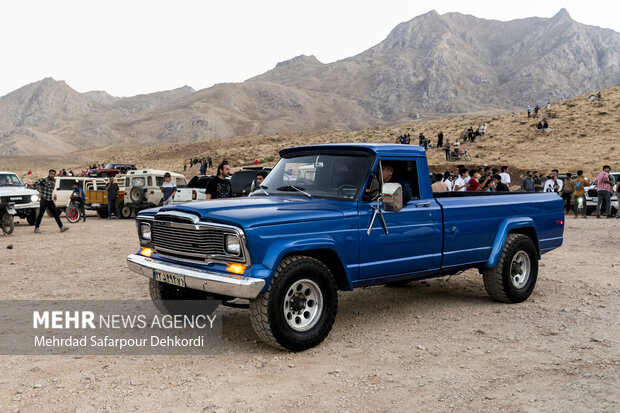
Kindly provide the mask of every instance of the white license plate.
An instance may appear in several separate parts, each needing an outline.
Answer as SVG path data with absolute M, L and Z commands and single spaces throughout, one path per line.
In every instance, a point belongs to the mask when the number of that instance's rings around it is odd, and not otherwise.
M 163 282 L 181 287 L 186 287 L 185 280 L 185 275 L 174 274 L 157 270 L 153 270 L 153 279 L 157 281 Z
M 102 205 L 98 203 L 94 203 L 90 205 L 93 207 L 99 207 Z

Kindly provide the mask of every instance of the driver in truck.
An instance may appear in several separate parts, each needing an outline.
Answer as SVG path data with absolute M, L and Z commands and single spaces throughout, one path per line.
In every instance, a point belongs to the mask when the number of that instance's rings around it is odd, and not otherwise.
M 383 182 L 387 183 L 391 182 L 400 184 L 402 188 L 403 196 L 403 206 L 407 204 L 411 200 L 412 196 L 412 192 L 410 182 L 403 180 L 393 180 L 394 174 L 394 165 L 387 162 L 382 162 L 382 168 Z

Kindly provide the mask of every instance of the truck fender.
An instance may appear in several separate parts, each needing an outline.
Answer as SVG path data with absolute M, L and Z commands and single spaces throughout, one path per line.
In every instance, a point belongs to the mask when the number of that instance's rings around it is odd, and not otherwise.
M 539 244 L 537 235 L 538 233 L 535 223 L 531 217 L 514 217 L 512 218 L 507 218 L 500 223 L 496 236 L 493 243 L 491 253 L 488 259 L 485 263 L 484 267 L 489 268 L 494 268 L 497 264 L 502 252 L 507 236 L 510 232 L 516 229 L 523 229 L 528 228 L 533 232 L 534 236 L 533 240 L 540 258 Z
M 336 242 L 330 237 L 327 236 L 318 238 L 310 238 L 299 240 L 281 241 L 277 241 L 271 244 L 264 258 L 262 265 L 266 268 L 270 268 L 269 280 L 274 275 L 280 263 L 285 256 L 295 253 L 298 253 L 303 255 L 304 251 L 327 250 L 333 251 L 338 258 L 344 270 L 348 290 L 352 290 L 353 286 L 351 280 L 351 275 L 346 261 L 343 260 L 343 256 Z

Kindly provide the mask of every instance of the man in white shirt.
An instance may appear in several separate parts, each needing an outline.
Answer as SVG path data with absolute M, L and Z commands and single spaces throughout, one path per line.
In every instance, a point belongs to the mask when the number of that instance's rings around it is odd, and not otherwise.
M 560 193 L 562 190 L 563 186 L 563 182 L 562 180 L 558 178 L 558 170 L 554 169 L 550 178 L 545 181 L 545 183 L 543 191 L 546 192 L 555 192 Z
M 501 182 L 507 185 L 508 186 L 510 186 L 511 180 L 510 174 L 509 173 L 508 166 L 501 166 L 501 172 L 499 175 L 501 178 Z
M 467 169 L 463 168 L 459 169 L 459 174 L 457 178 L 454 182 L 453 192 L 454 191 L 466 192 L 466 183 L 465 178 L 469 178 L 469 174 Z

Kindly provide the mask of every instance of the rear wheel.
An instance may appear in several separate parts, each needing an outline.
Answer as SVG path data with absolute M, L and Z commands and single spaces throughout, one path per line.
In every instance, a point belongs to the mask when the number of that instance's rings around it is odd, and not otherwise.
M 97 214 L 100 218 L 105 219 L 108 217 L 108 213 L 107 209 L 98 209 L 97 212 Z
M 100 177 L 103 178 L 108 178 L 109 176 L 109 174 L 104 172 L 105 173 L 101 173 Z
M 283 259 L 266 292 L 250 302 L 250 316 L 253 327 L 261 340 L 270 345 L 294 351 L 302 351 L 316 346 L 326 338 L 332 328 L 337 311 L 338 298 L 336 284 L 330 270 L 320 261 L 314 258 L 305 256 L 292 256 Z
M 123 202 L 120 207 L 120 212 L 121 218 L 126 219 L 131 218 L 132 213 L 132 209 L 130 206 L 126 205 Z
M 506 239 L 502 253 L 498 262 L 495 268 L 483 270 L 483 277 L 485 288 L 490 297 L 496 300 L 511 303 L 517 303 L 526 300 L 531 294 L 536 284 L 538 271 L 538 258 L 536 248 L 533 241 L 527 236 L 520 234 L 509 234 Z
M 13 216 L 7 213 L 4 213 L 2 217 L 1 222 L 2 230 L 4 234 L 8 235 L 12 233 L 13 233 L 14 227 L 14 221 Z

